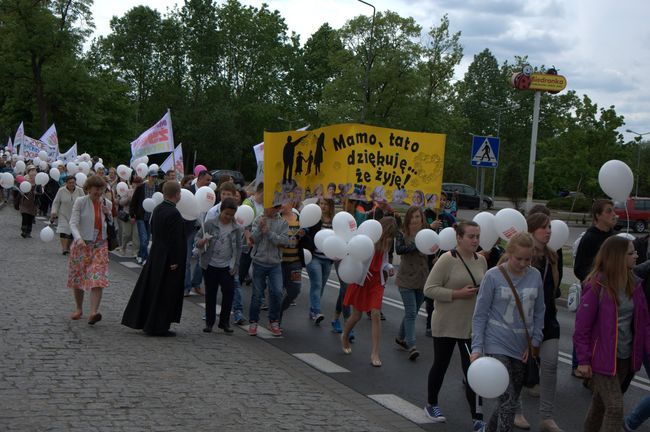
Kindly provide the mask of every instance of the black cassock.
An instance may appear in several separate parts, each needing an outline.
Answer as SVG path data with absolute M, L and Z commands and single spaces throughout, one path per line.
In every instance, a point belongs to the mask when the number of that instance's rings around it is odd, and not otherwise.
M 186 264 L 187 245 L 184 230 L 184 221 L 174 204 L 168 201 L 164 201 L 154 209 L 151 219 L 152 245 L 148 260 L 142 270 L 122 318 L 122 324 L 134 329 L 141 329 L 150 334 L 166 333 L 172 322 L 180 322 L 184 297 L 184 280 Z M 175 270 L 169 270 L 172 263 L 178 266 Z

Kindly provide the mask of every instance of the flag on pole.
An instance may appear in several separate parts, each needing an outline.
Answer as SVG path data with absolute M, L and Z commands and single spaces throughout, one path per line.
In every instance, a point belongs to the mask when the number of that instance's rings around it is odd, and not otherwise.
M 33 159 L 37 157 L 40 151 L 46 151 L 48 154 L 48 158 L 51 157 L 50 149 L 49 145 L 39 140 L 27 136 L 23 136 L 23 142 L 20 148 L 20 154 L 22 155 L 27 159 Z
M 77 158 L 78 154 L 77 153 L 77 143 L 75 143 L 67 152 L 63 153 L 64 154 L 59 153 L 57 159 L 61 161 L 65 164 L 69 162 L 73 161 Z
M 24 125 L 22 121 L 15 135 L 14 139 L 14 143 L 15 147 L 19 148 L 20 155 L 22 155 L 22 146 L 24 138 Z
M 160 169 L 165 173 L 174 167 L 176 172 L 177 179 L 182 177 L 184 174 L 184 166 L 183 159 L 182 142 L 176 148 L 166 159 L 160 166 Z
M 161 120 L 149 129 L 141 134 L 138 138 L 131 143 L 132 160 L 147 155 L 174 151 L 174 144 L 173 131 L 170 111 L 168 110 Z
M 59 154 L 59 146 L 58 137 L 56 129 L 54 122 L 50 127 L 41 137 L 38 141 L 45 143 L 46 148 L 42 149 L 48 153 L 48 158 L 51 163 L 56 159 Z
M 13 144 L 10 136 L 8 139 L 7 147 L 6 145 L 6 150 L 12 153 L 14 152 Z

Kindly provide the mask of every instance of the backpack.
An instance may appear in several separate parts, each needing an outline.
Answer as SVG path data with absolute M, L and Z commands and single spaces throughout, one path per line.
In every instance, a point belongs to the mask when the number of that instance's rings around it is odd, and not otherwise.
M 582 288 L 579 283 L 573 283 L 569 288 L 567 298 L 567 309 L 572 312 L 574 312 L 577 310 L 581 300 L 581 292 Z

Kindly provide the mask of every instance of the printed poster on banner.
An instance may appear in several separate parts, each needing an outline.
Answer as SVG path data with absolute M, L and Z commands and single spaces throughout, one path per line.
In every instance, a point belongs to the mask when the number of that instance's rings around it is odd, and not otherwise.
M 178 180 L 182 179 L 184 172 L 184 165 L 183 158 L 182 143 L 175 148 L 174 152 L 174 156 L 172 159 L 172 154 L 169 155 L 164 162 L 160 165 L 160 169 L 165 173 L 170 170 L 175 162 L 175 166 L 176 176 Z
M 57 159 L 62 161 L 65 165 L 66 164 L 75 160 L 76 159 L 78 155 L 77 150 L 77 143 L 75 143 L 67 152 L 58 155 Z
M 47 145 L 48 149 L 47 150 L 49 158 L 49 161 L 54 161 L 58 157 L 59 151 L 59 146 L 58 137 L 56 129 L 54 122 L 49 129 L 45 132 L 39 140 Z
M 22 121 L 15 135 L 14 140 L 14 144 L 15 148 L 23 147 L 22 146 L 22 145 L 24 138 L 24 125 Z M 22 155 L 22 151 L 20 154 Z
M 358 124 L 339 124 L 308 131 L 264 132 L 264 165 L 264 202 L 266 208 L 287 199 L 300 200 L 316 197 L 340 199 L 344 198 L 383 201 L 394 204 L 406 203 L 411 205 L 437 207 L 443 175 L 446 136 L 442 134 L 413 132 Z
M 159 153 L 172 152 L 174 149 L 173 131 L 170 112 L 168 111 L 159 122 L 143 133 L 134 141 L 131 144 L 132 160 L 146 155 Z
M 39 140 L 26 136 L 25 135 L 23 139 L 23 143 L 21 146 L 20 154 L 24 156 L 27 160 L 36 158 L 39 152 L 45 150 L 48 154 L 48 158 L 53 161 L 58 155 L 58 151 L 47 144 Z

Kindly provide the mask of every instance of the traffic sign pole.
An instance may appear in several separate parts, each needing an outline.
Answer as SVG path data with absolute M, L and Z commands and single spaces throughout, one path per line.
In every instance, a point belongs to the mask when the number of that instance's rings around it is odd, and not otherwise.
M 534 95 L 534 107 L 532 128 L 531 141 L 529 165 L 526 206 L 526 212 L 528 212 L 532 206 L 534 183 L 535 164 L 536 156 L 536 147 L 538 130 L 541 96 L 541 91 L 536 91 Z

